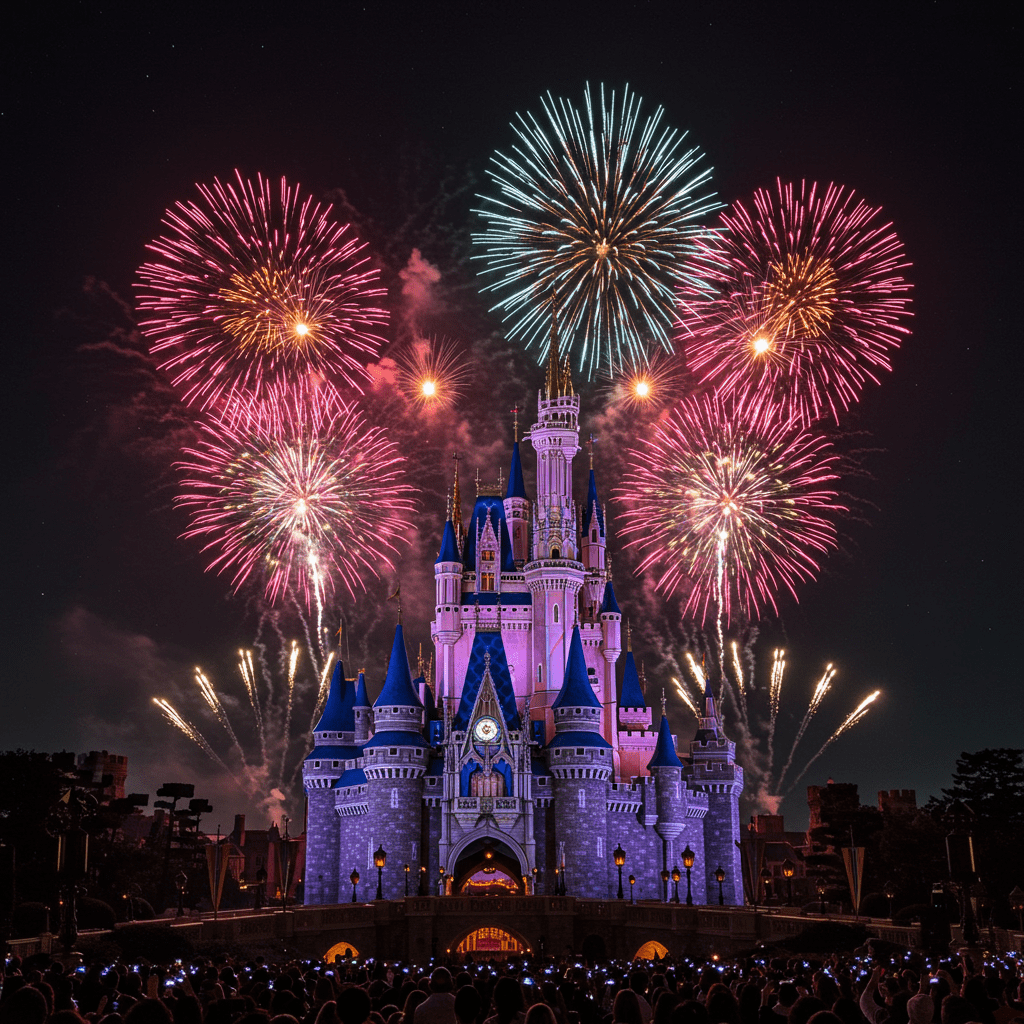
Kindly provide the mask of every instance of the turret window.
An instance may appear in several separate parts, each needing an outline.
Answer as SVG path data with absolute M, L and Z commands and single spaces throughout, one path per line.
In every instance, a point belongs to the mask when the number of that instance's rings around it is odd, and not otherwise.
M 559 609 L 557 605 L 553 606 L 553 622 L 557 624 L 559 620 Z M 553 557 L 557 557 L 557 554 L 553 554 Z
M 495 588 L 495 574 L 492 572 L 481 572 L 481 581 L 480 588 L 481 592 L 493 592 Z

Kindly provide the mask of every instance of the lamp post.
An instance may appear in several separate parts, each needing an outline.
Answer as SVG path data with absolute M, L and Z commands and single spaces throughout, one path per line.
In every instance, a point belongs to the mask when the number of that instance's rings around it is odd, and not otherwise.
M 825 911 L 825 901 L 826 885 L 823 879 L 819 878 L 816 883 L 816 890 L 819 897 L 820 909 L 820 914 L 824 917 Z
M 404 880 L 404 894 L 407 898 L 409 894 L 409 881 L 410 865 L 407 863 L 403 866 L 405 882 Z
M 1018 914 L 1018 918 L 1019 930 L 1024 931 L 1024 891 L 1019 886 L 1015 886 L 1013 890 L 1009 893 L 1009 900 L 1011 908 Z
M 419 871 L 419 875 L 418 896 L 427 896 L 426 887 L 426 875 L 427 869 L 425 865 L 421 865 Z
M 883 888 L 883 894 L 887 897 L 889 906 L 889 915 L 890 922 L 893 918 L 893 901 L 896 894 L 896 889 L 895 884 L 891 881 L 887 881 Z
M 352 903 L 357 903 L 357 886 L 360 879 L 360 875 L 357 869 L 353 869 L 350 875 L 349 879 L 352 885 Z
M 667 868 L 663 868 L 660 874 L 663 888 L 663 901 L 667 903 L 669 902 L 668 889 L 668 885 L 670 874 Z
M 445 893 L 444 881 L 445 877 L 445 868 L 441 865 L 439 868 L 439 890 L 438 895 L 444 895 Z
M 634 903 L 634 887 L 636 883 L 636 877 L 632 873 L 628 877 L 629 887 L 630 885 L 630 902 L 632 906 Z
M 555 871 L 555 895 L 561 895 L 561 888 L 560 869 L 556 864 Z
M 767 867 L 763 867 L 759 873 L 760 883 L 760 888 L 764 898 L 764 902 L 767 902 L 768 896 L 768 884 L 771 879 L 771 872 Z
M 787 882 L 788 906 L 792 906 L 793 901 L 792 888 L 792 880 L 795 874 L 795 865 L 793 861 L 787 857 L 782 864 L 782 873 Z
M 681 877 L 681 873 L 678 866 L 674 866 L 671 873 L 671 878 L 674 885 L 674 893 L 672 901 L 677 904 L 680 902 L 678 885 Z
M 719 865 L 715 872 L 714 877 L 718 885 L 719 891 L 719 905 L 723 907 L 724 903 L 723 885 L 726 875 L 724 869 Z
M 183 870 L 179 870 L 174 879 L 178 894 L 178 900 L 177 917 L 184 917 L 184 896 L 188 883 L 188 877 Z
M 618 870 L 618 893 L 617 897 L 620 901 L 624 898 L 623 883 L 623 868 L 625 861 L 625 852 L 619 843 L 613 853 L 614 862 Z
M 687 845 L 682 855 L 684 867 L 686 871 L 687 883 L 687 892 L 686 903 L 689 907 L 693 905 L 691 882 L 691 871 L 695 862 L 695 855 L 691 848 Z M 676 895 L 678 903 L 678 889 L 677 887 Z
M 531 895 L 537 895 L 537 889 L 538 869 L 535 865 L 531 870 L 532 882 Z
M 378 873 L 378 880 L 375 900 L 383 900 L 382 879 L 382 873 L 386 863 L 386 852 L 381 843 L 374 855 L 374 865 L 377 869 Z

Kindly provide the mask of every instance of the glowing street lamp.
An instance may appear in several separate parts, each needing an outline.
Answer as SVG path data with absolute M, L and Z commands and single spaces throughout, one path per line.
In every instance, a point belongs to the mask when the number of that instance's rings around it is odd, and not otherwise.
M 623 883 L 623 868 L 625 861 L 625 852 L 619 843 L 613 853 L 614 862 L 618 870 L 618 894 L 617 898 L 621 900 L 624 898 Z
M 357 897 L 356 888 L 360 879 L 359 871 L 354 868 L 350 875 L 350 881 L 352 885 L 352 901 L 353 903 L 357 902 Z
M 726 875 L 725 871 L 720 865 L 715 871 L 714 876 L 719 888 L 719 904 L 720 906 L 724 905 L 723 885 Z
M 795 864 L 788 856 L 784 861 L 781 868 L 783 876 L 787 882 L 788 901 L 787 905 L 791 906 L 793 902 L 792 887 L 792 880 L 795 874 Z
M 671 877 L 674 885 L 674 893 L 672 902 L 677 904 L 680 902 L 678 889 L 681 873 L 678 866 L 674 866 L 671 873 Z
M 687 890 L 686 903 L 689 907 L 693 905 L 691 885 L 691 871 L 695 862 L 695 854 L 688 844 L 682 854 L 683 864 L 686 871 L 687 885 Z M 678 888 L 677 890 L 677 903 L 678 901 Z
M 630 902 L 632 906 L 634 903 L 634 887 L 636 883 L 636 877 L 632 874 L 628 875 L 628 880 L 630 887 Z
M 379 900 L 383 900 L 382 879 L 382 873 L 386 863 L 386 852 L 381 843 L 374 855 L 374 865 L 378 871 L 378 881 L 375 899 Z
M 668 884 L 670 876 L 670 872 L 666 868 L 661 871 L 660 875 L 663 887 L 663 902 L 669 902 L 668 889 Z
M 425 865 L 421 865 L 419 871 L 419 877 L 418 896 L 426 896 L 426 875 L 427 869 Z

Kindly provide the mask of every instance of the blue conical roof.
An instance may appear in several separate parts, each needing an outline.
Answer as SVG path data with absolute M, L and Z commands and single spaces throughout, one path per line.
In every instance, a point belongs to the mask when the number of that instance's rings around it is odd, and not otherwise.
M 563 684 L 552 706 L 555 709 L 562 707 L 601 707 L 590 683 L 578 625 L 574 626 L 569 651 Z
M 354 706 L 359 708 L 370 707 L 365 680 L 365 673 L 360 670 L 356 683 L 355 689 Z
M 627 708 L 639 708 L 643 709 L 647 707 L 641 687 L 633 653 L 632 651 L 626 651 L 621 698 L 619 702 L 620 707 Z
M 621 611 L 617 603 L 613 587 L 610 579 L 606 584 L 602 606 L 600 610 L 601 614 L 609 613 L 621 615 Z
M 667 716 L 663 715 L 659 726 L 657 743 L 654 754 L 648 765 L 648 769 L 655 768 L 669 767 L 682 768 L 683 766 L 675 750 Z
M 475 632 L 459 707 L 453 722 L 453 728 L 458 731 L 468 728 L 469 720 L 472 713 L 488 662 L 492 684 L 508 728 L 515 730 L 522 728 L 518 711 L 506 653 L 500 632 L 482 632 Z
M 435 561 L 435 565 L 444 562 L 461 562 L 461 557 L 459 552 L 453 524 L 450 518 L 445 523 L 439 555 Z
M 598 500 L 594 470 L 590 469 L 587 499 L 583 520 L 583 530 L 589 534 L 593 517 L 596 513 L 599 530 L 602 537 L 605 532 L 605 527 L 602 508 Z
M 330 685 L 328 697 L 321 717 L 314 728 L 313 732 L 353 732 L 355 727 L 354 715 L 355 689 L 351 681 L 345 679 L 343 664 L 339 658 L 335 666 Z
M 513 447 L 509 478 L 505 498 L 527 498 L 524 482 L 519 444 L 516 440 Z
M 411 673 L 405 646 L 402 624 L 397 624 L 392 650 L 389 660 L 386 678 L 380 694 L 375 702 L 375 706 L 389 706 L 422 708 L 422 704 L 412 684 Z

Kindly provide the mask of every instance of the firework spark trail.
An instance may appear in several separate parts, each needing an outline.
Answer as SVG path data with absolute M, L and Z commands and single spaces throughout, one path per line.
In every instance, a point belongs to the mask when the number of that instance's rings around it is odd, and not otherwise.
M 518 140 L 510 155 L 495 153 L 487 172 L 498 192 L 498 198 L 481 196 L 487 229 L 473 238 L 484 249 L 485 273 L 498 276 L 485 290 L 502 294 L 496 306 L 511 323 L 509 337 L 540 348 L 538 362 L 543 360 L 549 340 L 548 300 L 556 295 L 565 338 L 574 341 L 574 362 L 591 377 L 598 367 L 615 373 L 624 361 L 643 359 L 648 340 L 671 353 L 669 331 L 675 325 L 676 289 L 682 284 L 680 273 L 706 214 L 720 206 L 709 189 L 710 171 L 696 168 L 703 156 L 698 148 L 682 149 L 685 134 L 662 126 L 663 108 L 643 121 L 640 98 L 627 87 L 619 100 L 602 86 L 594 98 L 586 86 L 583 113 L 564 99 L 542 98 L 542 118 L 518 115 L 512 126 Z
M 253 712 L 260 744 L 262 762 L 267 763 L 267 740 L 261 704 L 259 698 L 256 682 L 256 674 L 252 651 L 239 649 L 239 670 L 248 694 Z
M 785 651 L 781 649 L 775 649 L 773 653 L 773 661 L 770 678 L 769 689 L 769 727 L 767 741 L 768 758 L 769 766 L 774 765 L 774 739 L 776 726 L 779 713 L 785 670 Z
M 880 221 L 879 213 L 844 187 L 784 184 L 779 180 L 773 193 L 765 189 L 755 192 L 752 212 L 740 202 L 722 214 L 719 228 L 696 239 L 691 274 L 681 285 L 681 316 L 690 367 L 705 381 L 727 390 L 782 403 L 788 416 L 806 425 L 827 415 L 835 419 L 858 398 L 864 385 L 890 369 L 890 354 L 910 331 L 906 326 L 910 286 L 902 275 L 910 266 L 891 224 Z
M 230 738 L 242 762 L 243 770 L 247 770 L 245 754 L 219 696 L 202 669 L 197 666 L 194 671 L 194 680 L 204 699 Z
M 733 640 L 730 645 L 737 693 L 741 716 L 745 720 L 749 720 L 745 679 L 739 652 L 739 647 L 737 641 Z M 723 672 L 723 677 L 728 681 L 728 676 Z
M 385 295 L 362 244 L 332 219 L 330 206 L 321 206 L 282 179 L 277 192 L 268 179 L 245 180 L 237 170 L 234 182 L 199 185 L 200 202 L 179 203 L 162 218 L 167 233 L 148 246 L 155 258 L 139 268 L 139 306 L 152 315 L 141 324 L 155 354 L 188 404 L 217 409 L 236 392 L 261 394 L 264 389 L 311 377 L 360 389 L 367 380 L 364 364 L 378 353 L 384 341 L 374 332 L 388 321 L 388 312 L 371 304 Z
M 820 749 L 807 763 L 788 789 L 785 795 L 790 794 L 810 768 L 837 739 L 863 719 L 870 709 L 870 707 L 881 694 L 881 690 L 875 690 L 862 701 L 845 719 L 826 741 Z
M 334 664 L 335 652 L 331 651 L 327 656 L 320 674 L 318 695 L 310 721 L 310 732 L 321 715 L 329 693 L 329 683 L 331 670 Z
M 153 702 L 163 713 L 170 724 L 178 729 L 195 744 L 212 760 L 226 772 L 237 783 L 241 784 L 238 778 L 214 750 L 201 732 L 181 716 L 165 698 L 154 697 Z
M 469 370 L 463 353 L 457 343 L 449 339 L 416 339 L 405 353 L 398 357 L 399 373 L 399 385 L 408 402 L 416 409 L 428 411 L 450 409 L 461 399 L 469 379 Z
M 780 787 L 792 764 L 798 746 L 811 720 L 819 708 L 823 699 L 828 693 L 836 673 L 835 667 L 830 663 L 817 683 L 799 726 L 786 762 L 778 778 L 778 783 Z
M 690 710 L 696 718 L 700 718 L 701 714 L 695 702 L 685 689 L 683 685 L 678 678 L 672 677 L 671 681 L 675 687 L 677 694 Z
M 795 597 L 797 584 L 815 577 L 820 556 L 836 546 L 836 528 L 831 519 L 843 510 L 829 484 L 836 479 L 836 458 L 828 441 L 778 417 L 777 409 L 766 404 L 748 405 L 711 395 L 683 401 L 627 454 L 628 466 L 612 495 L 622 504 L 625 542 L 643 555 L 637 571 L 655 569 L 657 587 L 669 593 L 691 585 L 682 613 L 704 622 L 713 610 L 728 623 L 736 612 L 756 617 L 766 605 L 777 610 L 776 595 L 787 592 Z
M 283 732 L 285 740 L 282 746 L 282 753 L 279 777 L 279 786 L 283 784 L 288 748 L 288 740 L 291 734 L 291 723 L 294 701 L 296 669 L 298 664 L 299 650 L 298 643 L 293 639 L 289 653 L 287 675 L 287 700 Z

